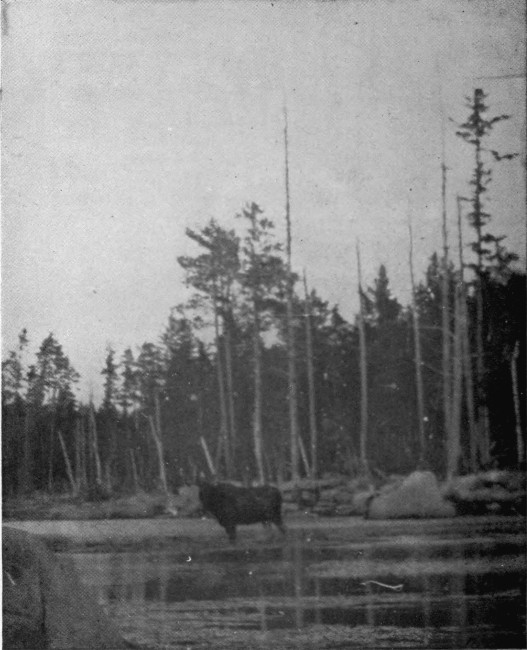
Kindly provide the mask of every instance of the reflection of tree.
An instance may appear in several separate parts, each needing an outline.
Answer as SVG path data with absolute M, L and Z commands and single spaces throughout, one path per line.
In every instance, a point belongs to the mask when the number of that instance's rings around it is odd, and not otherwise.
M 467 636 L 466 632 L 467 620 L 467 606 L 465 590 L 466 588 L 466 574 L 463 569 L 463 565 L 465 560 L 463 547 L 458 547 L 454 552 L 452 560 L 454 564 L 460 567 L 460 571 L 454 571 L 450 581 L 450 588 L 449 592 L 451 596 L 450 601 L 452 605 L 452 626 L 454 629 L 454 637 L 452 640 L 452 647 L 456 647 L 463 648 L 467 647 Z
M 300 629 L 304 627 L 303 605 L 303 574 L 302 551 L 302 544 L 300 538 L 295 538 L 293 546 L 293 559 L 295 602 L 295 618 L 297 629 Z
M 426 647 L 429 647 L 431 639 L 431 605 L 430 598 L 431 582 L 430 577 L 425 570 L 422 579 L 422 600 L 423 622 L 424 633 L 423 638 L 424 643 L 422 644 Z

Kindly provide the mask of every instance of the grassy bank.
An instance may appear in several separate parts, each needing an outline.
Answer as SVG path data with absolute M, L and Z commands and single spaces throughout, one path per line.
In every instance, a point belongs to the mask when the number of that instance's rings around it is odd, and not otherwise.
M 87 520 L 110 519 L 135 519 L 173 516 L 179 513 L 181 509 L 177 504 L 183 500 L 175 496 L 171 495 L 141 493 L 120 496 L 98 501 L 89 501 L 67 495 L 50 495 L 42 493 L 25 498 L 19 498 L 6 500 L 3 505 L 3 521 L 51 520 Z

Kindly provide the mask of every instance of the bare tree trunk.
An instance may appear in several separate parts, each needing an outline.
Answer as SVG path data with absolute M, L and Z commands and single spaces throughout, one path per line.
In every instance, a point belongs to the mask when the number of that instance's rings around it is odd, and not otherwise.
M 476 323 L 476 335 L 477 357 L 476 363 L 477 373 L 477 406 L 479 437 L 479 444 L 480 460 L 483 467 L 488 466 L 490 459 L 490 437 L 488 411 L 484 386 L 485 372 L 483 332 L 483 295 L 482 276 L 480 275 L 478 279 L 476 290 L 476 306 L 477 310 Z
M 79 491 L 81 491 L 81 452 L 80 441 L 79 420 L 77 420 L 75 426 L 75 437 L 74 435 L 75 443 L 75 481 L 78 487 Z
M 225 349 L 226 361 L 227 387 L 227 396 L 229 428 L 230 458 L 231 468 L 234 466 L 237 443 L 237 437 L 236 414 L 234 404 L 233 371 L 232 362 L 232 339 L 230 313 L 229 316 L 229 323 L 224 322 Z
M 210 453 L 206 441 L 203 436 L 200 436 L 200 444 L 203 450 L 208 467 L 212 477 L 215 479 L 217 475 L 215 467 Z
M 225 471 L 229 477 L 232 471 L 230 459 L 229 446 L 227 438 L 227 416 L 226 397 L 223 362 L 220 343 L 219 324 L 219 320 L 217 302 L 217 298 L 214 294 L 214 322 L 215 332 L 216 354 L 216 361 L 220 408 L 220 432 L 221 444 L 218 444 L 217 464 L 218 468 L 220 460 L 219 453 L 223 451 L 225 463 Z
M 291 451 L 291 478 L 294 482 L 299 479 L 298 464 L 299 429 L 298 424 L 298 407 L 296 365 L 295 339 L 293 305 L 293 281 L 291 256 L 292 252 L 292 242 L 290 208 L 289 179 L 288 136 L 287 113 L 284 106 L 284 117 L 285 121 L 284 132 L 285 156 L 285 187 L 286 195 L 287 265 L 287 342 L 288 376 L 289 390 L 288 394 L 290 425 Z
M 73 475 L 72 468 L 63 437 L 60 430 L 57 432 L 61 447 L 65 463 L 67 475 L 71 486 L 72 494 L 75 495 L 78 493 L 78 486 L 75 481 Z
M 318 435 L 316 421 L 316 400 L 314 376 L 313 349 L 311 322 L 311 304 L 308 292 L 306 275 L 304 270 L 305 313 L 306 347 L 307 375 L 308 379 L 309 424 L 310 430 L 311 462 L 311 478 L 316 479 L 318 473 L 317 460 L 317 455 Z
M 96 423 L 93 404 L 90 404 L 89 409 L 90 426 L 91 436 L 92 451 L 94 459 L 95 470 L 96 478 L 96 482 L 98 486 L 102 486 L 102 473 L 100 457 L 98 447 L 98 441 Z
M 511 383 L 512 381 L 513 398 L 515 417 L 515 426 L 517 445 L 517 457 L 518 467 L 521 468 L 524 462 L 525 454 L 522 432 L 521 425 L 520 407 L 518 386 L 517 371 L 517 361 L 519 354 L 519 342 L 516 341 L 510 363 Z
M 139 490 L 139 486 L 138 473 L 133 449 L 129 448 L 129 452 L 131 465 L 133 485 L 134 485 L 134 492 L 136 495 Z
M 299 449 L 302 462 L 306 476 L 311 476 L 311 471 L 310 467 L 305 446 L 301 435 L 299 435 L 298 438 Z
M 263 462 L 262 418 L 262 386 L 261 353 L 261 344 L 259 330 L 259 320 L 256 301 L 255 299 L 253 303 L 254 309 L 254 321 L 253 344 L 254 366 L 254 399 L 253 422 L 253 434 L 254 450 L 259 482 L 262 484 L 265 482 Z
M 448 429 L 447 444 L 447 478 L 451 478 L 457 474 L 460 455 L 460 426 L 462 395 L 462 338 L 463 334 L 462 329 L 461 317 L 463 294 L 461 286 L 458 286 L 455 302 L 455 324 L 453 358 L 452 396 L 452 403 L 450 415 L 451 419 Z
M 448 429 L 451 423 L 451 402 L 452 398 L 451 391 L 452 380 L 451 373 L 450 314 L 450 299 L 448 271 L 448 240 L 446 206 L 446 166 L 443 159 L 442 166 L 442 232 L 443 246 L 442 269 L 442 377 L 443 399 L 443 423 L 445 436 L 448 440 L 450 433 Z
M 55 433 L 54 426 L 52 426 L 49 439 L 48 469 L 48 491 L 51 492 L 53 491 L 53 473 L 54 469 L 53 465 L 54 455 L 54 447 Z
M 481 159 L 481 144 L 480 139 L 477 135 L 475 139 L 476 160 L 475 175 L 476 173 L 473 207 L 474 212 L 477 238 L 477 272 L 476 295 L 476 345 L 477 357 L 476 361 L 477 375 L 477 415 L 479 434 L 479 446 L 481 463 L 485 467 L 490 461 L 490 438 L 488 412 L 484 387 L 485 371 L 483 319 L 483 250 L 482 213 L 481 194 L 484 190 L 483 167 Z M 474 106 L 478 105 L 478 96 L 482 94 L 481 89 L 475 89 L 474 96 Z
M 466 288 L 464 278 L 464 267 L 463 244 L 461 221 L 461 203 L 463 199 L 457 195 L 457 209 L 458 243 L 460 273 L 461 295 L 461 328 L 463 373 L 465 384 L 466 405 L 469 430 L 470 452 L 470 471 L 474 473 L 478 470 L 478 435 L 475 418 L 475 409 L 473 379 L 472 359 L 469 332 L 468 328 L 467 297 Z
M 56 408 L 57 390 L 53 388 L 53 392 L 51 398 L 51 404 L 53 408 L 52 420 L 49 443 L 48 472 L 48 491 L 51 492 L 53 491 L 54 483 L 53 479 L 54 467 L 54 459 L 55 437 L 56 415 Z
M 33 490 L 33 475 L 32 471 L 33 461 L 33 443 L 31 435 L 32 423 L 32 407 L 27 405 L 26 406 L 26 412 L 24 417 L 23 432 L 23 456 L 19 478 L 19 491 L 23 494 L 30 494 Z
M 367 456 L 368 415 L 368 396 L 367 373 L 367 354 L 365 330 L 364 319 L 364 311 L 362 285 L 362 281 L 359 240 L 357 240 L 356 247 L 358 274 L 358 284 L 359 302 L 360 306 L 358 319 L 360 354 L 361 399 L 361 417 L 360 440 L 360 456 L 361 472 L 365 475 L 369 475 L 369 468 Z
M 168 494 L 168 487 L 167 483 L 164 459 L 164 452 L 161 425 L 161 420 L 159 398 L 157 391 L 155 397 L 155 422 L 153 417 L 149 416 L 150 427 L 151 433 L 155 443 L 158 457 L 159 479 L 159 483 L 164 494 Z
M 416 379 L 417 405 L 418 426 L 420 450 L 418 465 L 419 469 L 425 465 L 427 457 L 426 442 L 426 436 L 424 424 L 424 396 L 422 374 L 422 361 L 420 335 L 419 315 L 415 298 L 415 284 L 413 260 L 413 236 L 411 220 L 409 215 L 409 237 L 410 241 L 409 252 L 409 261 L 411 285 L 413 325 L 414 333 L 414 355 Z
M 86 437 L 83 417 L 82 413 L 77 421 L 76 430 L 76 459 L 78 453 L 78 466 L 76 463 L 76 472 L 77 482 L 79 486 L 79 491 L 84 494 L 87 484 L 86 449 Z

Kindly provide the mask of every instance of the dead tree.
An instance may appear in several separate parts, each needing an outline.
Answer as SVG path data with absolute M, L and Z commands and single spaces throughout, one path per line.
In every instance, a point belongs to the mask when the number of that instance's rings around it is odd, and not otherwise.
M 420 452 L 419 456 L 418 467 L 422 468 L 426 461 L 427 456 L 425 427 L 424 400 L 424 395 L 422 373 L 422 360 L 420 336 L 419 314 L 415 297 L 416 290 L 415 285 L 413 258 L 413 235 L 410 214 L 408 218 L 409 232 L 409 265 L 411 285 L 412 307 L 413 326 L 414 336 L 414 355 L 416 387 L 418 426 Z
M 367 456 L 368 414 L 368 396 L 367 373 L 367 354 L 364 315 L 364 299 L 362 287 L 362 280 L 360 250 L 360 245 L 357 238 L 356 248 L 358 276 L 359 312 L 358 320 L 360 355 L 361 400 L 360 450 L 360 457 L 361 473 L 365 475 L 369 475 L 369 468 Z
M 293 481 L 298 480 L 299 476 L 298 468 L 299 462 L 298 456 L 299 448 L 298 406 L 297 387 L 295 338 L 293 304 L 293 294 L 292 253 L 292 240 L 290 206 L 289 179 L 288 134 L 287 112 L 284 106 L 284 136 L 285 158 L 285 182 L 286 208 L 285 212 L 287 237 L 286 241 L 287 261 L 287 290 L 286 294 L 287 308 L 287 343 L 288 377 L 289 390 L 288 395 L 290 426 L 291 463 L 291 477 Z

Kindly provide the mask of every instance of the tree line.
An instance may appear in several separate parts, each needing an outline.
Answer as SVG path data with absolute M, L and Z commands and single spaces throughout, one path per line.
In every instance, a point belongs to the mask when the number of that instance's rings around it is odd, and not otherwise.
M 20 332 L 18 345 L 2 363 L 2 458 L 5 495 L 27 494 L 35 490 L 64 491 L 93 498 L 123 491 L 152 490 L 168 491 L 195 480 L 200 472 L 243 481 L 280 481 L 330 473 L 404 473 L 423 466 L 444 477 L 491 467 L 523 466 L 525 441 L 525 275 L 511 266 L 516 258 L 489 229 L 490 216 L 485 210 L 484 196 L 491 178 L 490 162 L 508 158 L 484 147 L 493 126 L 508 116 L 486 117 L 485 95 L 477 90 L 469 103 L 469 116 L 456 132 L 473 149 L 475 162 L 469 198 L 458 197 L 458 219 L 452 231 L 461 239 L 461 219 L 467 218 L 474 238 L 467 244 L 459 240 L 457 260 L 450 255 L 446 207 L 442 214 L 443 253 L 431 255 L 425 277 L 416 283 L 413 272 L 411 223 L 409 230 L 409 267 L 412 279 L 411 304 L 403 305 L 391 294 L 387 269 L 381 264 L 372 287 L 363 287 L 360 275 L 360 250 L 357 243 L 358 281 L 359 313 L 349 322 L 291 268 L 291 238 L 288 198 L 286 210 L 288 237 L 284 245 L 276 236 L 275 225 L 256 202 L 247 203 L 238 214 L 239 229 L 226 229 L 215 219 L 186 233 L 196 246 L 196 255 L 177 258 L 194 293 L 189 301 L 172 309 L 158 340 L 121 352 L 108 348 L 103 369 L 104 395 L 101 405 L 77 401 L 74 388 L 80 379 L 53 333 L 44 339 L 32 364 L 27 364 L 28 331 Z M 446 168 L 443 164 L 444 207 L 446 203 Z

